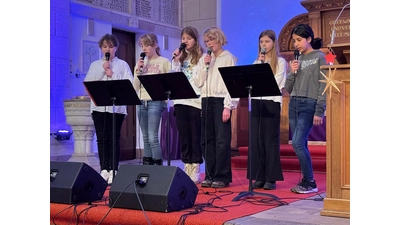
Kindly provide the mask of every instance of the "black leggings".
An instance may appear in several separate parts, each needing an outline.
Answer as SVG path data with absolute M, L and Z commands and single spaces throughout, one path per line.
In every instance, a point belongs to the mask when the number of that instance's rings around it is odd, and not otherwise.
M 116 158 L 115 163 L 115 168 L 113 165 L 113 119 L 113 114 L 106 112 L 102 112 L 92 111 L 92 119 L 93 119 L 96 132 L 97 140 L 98 152 L 101 170 L 108 170 L 108 171 L 113 169 L 118 170 L 119 165 L 120 153 L 120 133 L 121 129 L 125 116 L 124 114 L 115 113 L 115 139 L 116 137 L 115 144 L 115 154 Z

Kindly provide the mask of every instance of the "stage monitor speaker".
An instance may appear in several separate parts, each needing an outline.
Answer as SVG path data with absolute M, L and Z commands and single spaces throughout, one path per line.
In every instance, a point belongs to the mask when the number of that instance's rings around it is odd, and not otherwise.
M 118 172 L 114 179 L 109 192 L 109 207 L 134 209 L 144 210 L 162 212 L 171 212 L 193 207 L 198 193 L 198 188 L 188 175 L 179 167 L 173 166 L 141 165 L 124 164 L 119 167 Z
M 108 185 L 98 172 L 97 172 L 90 166 L 82 162 L 70 162 L 50 161 L 50 202 L 57 203 L 73 204 L 87 202 L 93 202 L 102 199 L 105 191 Z

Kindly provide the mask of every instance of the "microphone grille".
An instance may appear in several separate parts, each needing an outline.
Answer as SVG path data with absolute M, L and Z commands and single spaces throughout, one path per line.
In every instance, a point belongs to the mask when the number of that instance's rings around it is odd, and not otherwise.
M 207 50 L 207 54 L 210 55 L 211 55 L 212 51 L 212 48 L 210 46 Z
M 181 43 L 180 47 L 179 48 L 180 51 L 184 49 L 186 46 L 186 44 L 185 43 Z
M 294 50 L 294 54 L 295 56 L 299 56 L 300 54 L 299 50 Z
M 261 48 L 261 53 L 265 54 L 266 50 L 265 48 Z
M 144 59 L 146 55 L 143 51 L 140 55 L 141 58 Z

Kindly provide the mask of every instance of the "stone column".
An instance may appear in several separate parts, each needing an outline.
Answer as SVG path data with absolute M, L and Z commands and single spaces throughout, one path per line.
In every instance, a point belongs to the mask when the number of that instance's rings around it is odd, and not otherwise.
M 97 157 L 94 152 L 94 148 L 93 144 L 95 131 L 94 124 L 91 116 L 90 109 L 90 97 L 86 96 L 81 96 L 68 100 L 64 100 L 64 107 L 66 118 L 66 123 L 71 126 L 73 131 L 74 145 L 74 152 L 71 158 L 67 161 L 78 162 L 82 162 L 86 163 L 91 166 L 96 170 L 100 169 L 99 168 L 99 161 Z

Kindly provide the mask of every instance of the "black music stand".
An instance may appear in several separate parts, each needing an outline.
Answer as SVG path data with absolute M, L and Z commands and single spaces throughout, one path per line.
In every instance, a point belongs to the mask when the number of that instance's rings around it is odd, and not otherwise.
M 167 122 L 167 146 L 168 166 L 170 166 L 170 131 L 169 129 L 170 123 L 169 119 L 170 115 L 170 100 L 179 99 L 187 99 L 196 98 L 200 97 L 195 93 L 186 75 L 182 72 L 170 72 L 171 73 L 141 75 L 137 76 L 143 85 L 153 101 L 158 101 L 167 100 L 167 115 L 168 113 Z
M 256 64 L 240 66 L 222 67 L 218 68 L 224 81 L 229 93 L 232 98 L 241 98 L 248 97 L 248 119 L 249 141 L 248 154 L 249 186 L 249 190 L 246 192 L 242 192 L 231 201 L 237 201 L 244 197 L 248 196 L 261 195 L 268 196 L 276 200 L 280 199 L 277 196 L 266 193 L 253 192 L 251 166 L 251 153 L 252 149 L 251 138 L 251 97 L 270 96 L 277 96 L 282 95 L 277 84 L 270 66 L 268 63 Z
M 113 117 L 112 121 L 113 125 L 113 177 L 115 177 L 116 157 L 116 139 L 115 116 L 115 105 L 141 105 L 141 102 L 136 93 L 130 80 L 126 79 L 120 80 L 112 80 L 104 81 L 106 80 L 96 81 L 83 81 L 84 85 L 90 97 L 93 101 L 96 106 L 113 106 Z

